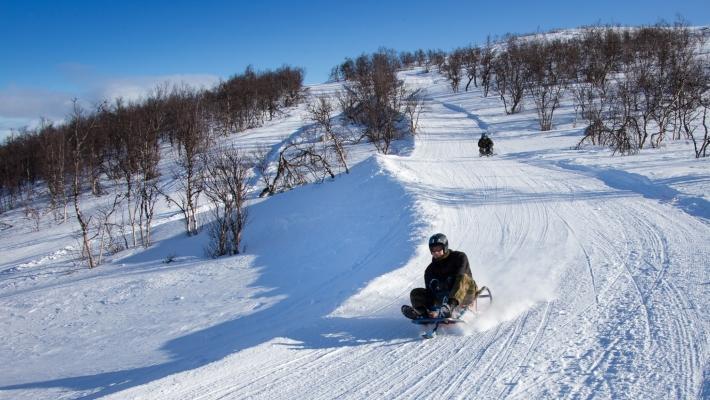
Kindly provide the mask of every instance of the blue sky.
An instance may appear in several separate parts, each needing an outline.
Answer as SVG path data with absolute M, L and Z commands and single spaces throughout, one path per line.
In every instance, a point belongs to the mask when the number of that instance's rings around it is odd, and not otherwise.
M 306 83 L 325 82 L 331 68 L 345 58 L 375 51 L 381 46 L 402 50 L 438 48 L 448 50 L 471 43 L 483 43 L 487 35 L 500 36 L 506 33 L 525 33 L 600 23 L 629 25 L 652 24 L 662 19 L 673 23 L 679 14 L 693 25 L 710 25 L 710 1 L 658 0 L 632 1 L 484 1 L 422 0 L 293 1 L 257 0 L 245 1 L 117 1 L 99 0 L 87 1 L 1 0 L 0 5 L 0 136 L 11 128 L 32 124 L 40 115 L 58 121 L 69 110 L 69 101 L 75 96 L 88 104 L 116 96 L 135 98 L 157 83 L 165 81 L 182 81 L 205 87 L 240 72 L 250 63 L 258 70 L 277 68 L 284 64 L 302 67 L 306 70 Z

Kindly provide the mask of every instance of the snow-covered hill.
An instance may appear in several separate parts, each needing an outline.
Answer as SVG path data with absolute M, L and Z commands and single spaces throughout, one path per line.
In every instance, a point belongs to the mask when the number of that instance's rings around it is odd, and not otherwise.
M 204 257 L 205 235 L 187 239 L 175 209 L 163 209 L 155 230 L 156 244 L 147 251 L 117 254 L 110 262 L 91 271 L 74 266 L 76 240 L 71 237 L 72 226 L 48 224 L 35 233 L 17 212 L 2 215 L 0 277 L 0 399 L 137 398 L 166 399 L 501 398 L 708 398 L 710 394 L 710 315 L 708 308 L 710 277 L 710 163 L 692 158 L 692 143 L 676 142 L 632 156 L 612 157 L 606 149 L 572 150 L 581 137 L 568 104 L 556 117 L 556 130 L 540 134 L 533 110 L 506 116 L 497 97 L 482 98 L 480 91 L 452 94 L 440 75 L 416 70 L 402 73 L 408 86 L 426 88 L 427 96 L 417 138 L 396 155 L 375 155 L 367 144 L 352 148 L 353 171 L 327 183 L 308 185 L 250 205 L 250 223 L 244 235 L 245 255 L 213 260 Z M 446 328 L 436 340 L 422 341 L 417 328 L 398 312 L 412 288 L 422 285 L 422 273 L 430 258 L 425 240 L 436 231 L 446 233 L 453 248 L 467 252 L 476 281 L 493 289 L 494 305 L 461 328 Z M 303 127 L 303 106 L 278 121 L 229 139 L 241 146 L 276 145 Z M 479 158 L 475 142 L 485 129 L 496 143 L 494 158 Z M 313 93 L 332 93 L 336 83 L 311 87 Z

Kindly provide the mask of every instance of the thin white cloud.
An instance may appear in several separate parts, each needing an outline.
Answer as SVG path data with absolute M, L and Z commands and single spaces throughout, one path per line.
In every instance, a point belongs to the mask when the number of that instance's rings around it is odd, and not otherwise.
M 70 108 L 71 104 L 72 96 L 67 93 L 37 89 L 24 88 L 13 86 L 4 89 L 0 89 L 0 117 L 6 119 L 26 119 L 37 118 L 41 116 L 53 119 L 62 118 Z
M 183 84 L 200 89 L 210 89 L 219 82 L 219 77 L 213 75 L 201 74 L 174 74 L 176 75 L 133 77 L 108 80 L 101 83 L 92 90 L 91 96 L 97 100 L 112 100 L 120 97 L 126 100 L 139 100 L 146 97 L 150 92 L 158 86 L 166 83 L 170 86 Z
M 12 86 L 0 89 L 0 141 L 12 131 L 26 126 L 31 128 L 37 126 L 41 116 L 57 122 L 63 119 L 71 110 L 73 98 L 78 98 L 83 107 L 90 109 L 93 105 L 106 100 L 110 102 L 119 97 L 129 101 L 137 101 L 144 98 L 159 85 L 166 83 L 170 86 L 177 85 L 186 85 L 200 89 L 210 89 L 219 82 L 220 78 L 214 75 L 202 74 L 180 74 L 157 76 L 147 76 L 97 79 L 96 75 L 91 76 L 83 81 L 85 88 L 76 93 Z M 82 71 L 86 72 L 88 67 L 84 66 L 72 66 L 71 70 L 78 75 Z
M 0 117 L 0 144 L 4 143 L 5 139 L 9 137 L 14 133 L 16 134 L 22 127 L 26 127 L 32 129 L 36 122 L 30 119 L 20 118 L 6 118 Z

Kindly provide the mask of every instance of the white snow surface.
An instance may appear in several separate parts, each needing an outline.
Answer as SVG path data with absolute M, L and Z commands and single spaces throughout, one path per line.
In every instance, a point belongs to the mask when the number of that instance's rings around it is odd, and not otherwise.
M 677 399 L 710 398 L 710 295 L 710 159 L 694 160 L 691 142 L 669 140 L 661 149 L 647 149 L 634 156 L 613 157 L 608 149 L 591 147 L 574 151 L 584 126 L 575 125 L 571 104 L 567 103 L 555 115 L 555 130 L 539 133 L 533 107 L 515 115 L 506 115 L 497 96 L 482 97 L 481 90 L 453 93 L 440 75 L 414 70 L 401 73 L 408 86 L 426 89 L 427 96 L 415 140 L 398 143 L 396 155 L 378 155 L 368 143 L 350 147 L 351 172 L 320 184 L 312 184 L 250 204 L 243 255 L 213 259 L 205 257 L 206 234 L 187 238 L 177 210 L 162 206 L 152 247 L 113 254 L 106 263 L 90 271 L 77 263 L 76 222 L 57 225 L 47 215 L 36 232 L 18 210 L 0 215 L 0 399 L 460 399 L 483 398 L 530 399 L 550 398 Z M 486 311 L 467 317 L 468 324 L 442 328 L 437 339 L 421 340 L 421 329 L 401 316 L 399 306 L 408 303 L 410 289 L 423 285 L 423 272 L 430 259 L 426 243 L 429 234 L 445 232 L 452 248 L 467 252 L 476 281 L 491 288 L 495 301 Z M 274 152 L 286 140 L 307 131 L 303 104 L 264 126 L 224 139 L 241 147 L 270 146 Z M 494 139 L 496 156 L 479 158 L 476 142 L 484 130 Z M 339 86 L 332 83 L 310 87 L 312 94 L 331 95 Z

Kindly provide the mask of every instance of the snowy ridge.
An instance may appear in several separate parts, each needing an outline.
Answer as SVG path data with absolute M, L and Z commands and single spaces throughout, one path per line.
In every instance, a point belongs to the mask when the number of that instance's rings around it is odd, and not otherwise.
M 351 148 L 354 164 L 351 173 L 321 184 L 312 184 L 251 204 L 244 255 L 214 260 L 204 258 L 205 235 L 186 239 L 173 212 L 163 209 L 163 223 L 156 226 L 156 245 L 145 251 L 122 254 L 93 271 L 75 269 L 62 251 L 65 226 L 23 236 L 19 217 L 0 233 L 0 247 L 8 257 L 0 263 L 0 325 L 4 333 L 0 346 L 0 398 L 232 399 L 355 398 L 439 399 L 444 398 L 707 398 L 710 345 L 710 318 L 708 306 L 710 220 L 708 160 L 693 160 L 690 143 L 677 142 L 633 156 L 612 158 L 606 149 L 570 150 L 580 139 L 581 127 L 574 126 L 571 105 L 561 108 L 552 132 L 538 133 L 533 109 L 508 117 L 496 97 L 482 98 L 480 91 L 452 94 L 441 75 L 415 70 L 401 73 L 408 85 L 427 89 L 425 105 L 411 152 L 382 156 L 361 145 Z M 453 248 L 467 252 L 475 279 L 493 290 L 494 305 L 462 327 L 444 327 L 436 340 L 420 341 L 417 328 L 398 313 L 412 288 L 422 285 L 422 273 L 430 258 L 425 239 L 434 232 L 445 232 Z M 302 106 L 275 123 L 227 140 L 242 145 L 267 144 L 275 149 L 304 126 Z M 491 133 L 497 156 L 479 158 L 476 143 L 482 131 Z M 312 87 L 312 93 L 333 93 L 336 83 Z M 167 255 L 174 255 L 175 262 L 163 264 Z

